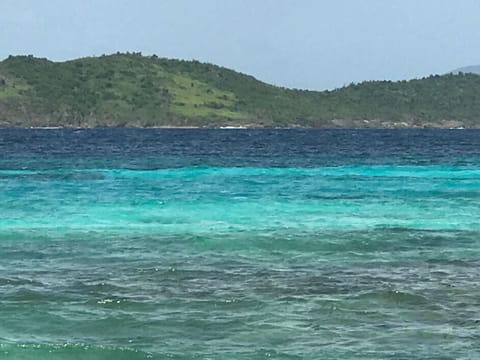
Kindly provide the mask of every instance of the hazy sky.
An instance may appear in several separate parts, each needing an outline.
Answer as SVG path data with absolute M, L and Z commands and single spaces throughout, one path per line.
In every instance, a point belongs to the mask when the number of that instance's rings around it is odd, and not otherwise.
M 282 86 L 316 89 L 330 88 L 364 80 L 383 79 L 405 79 L 445 72 L 465 65 L 480 64 L 480 0 L 146 0 L 0 0 L 0 59 L 12 54 L 27 54 L 59 60 L 124 51 L 139 51 L 164 57 L 200 60 L 218 64 L 253 75 L 262 80 Z

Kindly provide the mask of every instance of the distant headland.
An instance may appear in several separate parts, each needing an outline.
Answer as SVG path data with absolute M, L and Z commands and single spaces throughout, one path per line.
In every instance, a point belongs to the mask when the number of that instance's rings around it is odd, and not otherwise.
M 154 56 L 143 56 L 139 53 L 117 53 L 62 62 L 55 62 L 31 56 L 11 56 L 0 62 L 0 127 L 114 127 L 118 126 L 141 127 L 349 127 L 393 128 L 424 127 L 455 128 L 480 128 L 480 74 L 459 72 L 406 81 L 371 81 L 350 85 L 331 91 L 313 91 L 283 88 L 267 84 L 247 75 L 219 66 L 202 62 L 167 59 Z

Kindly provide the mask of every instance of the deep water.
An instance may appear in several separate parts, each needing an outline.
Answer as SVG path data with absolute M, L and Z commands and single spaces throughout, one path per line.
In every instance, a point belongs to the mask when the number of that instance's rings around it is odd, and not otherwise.
M 0 129 L 0 359 L 249 359 L 480 359 L 480 130 L 238 130 L 112 129 L 78 130 Z

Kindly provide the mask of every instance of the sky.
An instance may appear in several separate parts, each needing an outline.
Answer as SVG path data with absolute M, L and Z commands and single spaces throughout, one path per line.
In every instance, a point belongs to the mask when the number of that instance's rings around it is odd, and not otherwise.
M 213 63 L 252 75 L 263 81 L 281 86 L 318 90 L 329 89 L 367 80 L 402 80 L 444 73 L 463 66 L 480 64 L 480 0 L 139 0 L 0 0 L 0 60 L 11 55 L 29 54 L 57 61 L 81 57 L 129 51 L 141 52 L 146 55 L 156 54 L 161 57 L 191 59 Z

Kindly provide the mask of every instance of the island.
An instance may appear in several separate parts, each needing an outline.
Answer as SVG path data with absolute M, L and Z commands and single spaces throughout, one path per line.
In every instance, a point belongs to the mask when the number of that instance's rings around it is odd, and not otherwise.
M 161 58 L 157 56 L 144 56 L 140 53 L 116 53 L 61 62 L 31 56 L 11 56 L 0 62 L 0 127 L 221 127 L 225 128 L 280 127 L 419 128 L 428 127 L 451 128 L 480 128 L 480 74 L 460 71 L 405 81 L 368 81 L 328 91 L 312 91 L 274 86 L 258 80 L 251 76 L 209 63 Z

